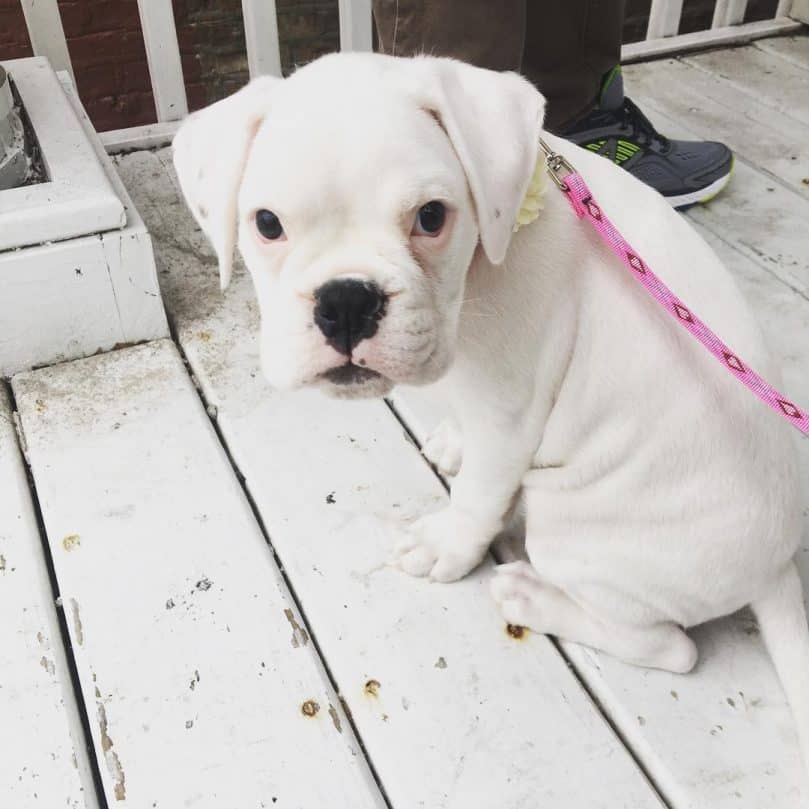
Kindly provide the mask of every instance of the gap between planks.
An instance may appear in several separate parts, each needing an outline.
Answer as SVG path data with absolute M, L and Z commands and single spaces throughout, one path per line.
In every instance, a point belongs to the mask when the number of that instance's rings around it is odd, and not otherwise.
M 218 422 L 216 406 L 206 400 L 203 389 L 184 350 L 171 315 L 167 313 L 169 322 L 172 340 L 188 372 L 192 384 L 226 457 L 236 479 L 252 512 L 253 516 L 270 551 L 279 575 L 283 581 L 288 595 L 295 605 L 306 633 L 315 650 L 317 660 L 329 685 L 342 707 L 343 718 L 349 725 L 387 809 L 393 809 L 382 781 L 379 776 L 371 756 L 357 727 L 351 711 L 346 704 L 336 679 L 323 652 L 315 631 L 292 581 L 288 575 L 269 534 L 265 521 L 246 482 L 246 478 L 236 462 L 232 452 Z
M 47 631 L 47 636 L 40 630 L 37 637 L 43 652 L 51 653 L 52 659 L 43 654 L 41 663 L 46 672 L 57 679 L 62 690 L 62 706 L 75 768 L 79 778 L 82 802 L 85 809 L 100 809 L 105 806 L 97 760 L 89 752 L 92 746 L 86 708 L 78 683 L 78 676 L 67 630 L 66 620 L 43 524 L 40 505 L 28 462 L 24 438 L 12 386 L 0 378 L 0 421 L 5 421 L 7 412 L 11 422 L 6 425 L 0 424 L 0 429 L 6 432 L 5 440 L 17 454 L 17 461 L 26 486 L 20 497 L 27 498 L 32 522 L 31 529 L 35 534 L 36 548 L 31 548 L 28 561 L 38 566 L 40 594 L 46 601 L 40 605 L 44 613 L 42 629 Z M 26 521 L 24 514 L 19 514 L 21 535 Z M 2 571 L 6 568 L 7 560 L 2 558 Z M 62 795 L 70 806 L 70 795 Z M 56 754 L 52 754 L 53 762 L 57 761 Z M 13 457 L 7 461 L 14 465 Z M 21 635 L 26 628 L 19 628 Z

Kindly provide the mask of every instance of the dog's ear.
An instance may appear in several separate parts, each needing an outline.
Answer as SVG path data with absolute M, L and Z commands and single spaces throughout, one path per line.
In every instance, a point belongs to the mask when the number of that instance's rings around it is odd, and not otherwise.
M 243 173 L 253 139 L 268 110 L 273 90 L 280 80 L 272 77 L 263 77 L 255 80 L 234 94 L 188 117 L 181 125 L 173 141 L 173 160 L 183 194 L 197 222 L 212 244 L 218 257 L 221 289 L 225 289 L 230 282 L 237 234 L 237 201 Z
M 436 115 L 448 135 L 466 174 L 475 205 L 482 245 L 489 260 L 496 265 L 504 260 L 515 221 L 536 165 L 539 136 L 544 118 L 545 100 L 532 84 L 517 74 L 509 72 L 500 73 L 475 67 L 459 61 L 445 58 L 422 57 L 415 60 L 414 67 L 420 75 L 419 95 L 426 96 L 428 110 Z

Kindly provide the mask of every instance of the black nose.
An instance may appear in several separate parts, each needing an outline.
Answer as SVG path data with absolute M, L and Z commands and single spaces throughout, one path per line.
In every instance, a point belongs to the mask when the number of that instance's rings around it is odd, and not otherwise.
M 315 292 L 314 320 L 329 344 L 342 354 L 349 355 L 354 347 L 362 340 L 371 337 L 376 333 L 379 321 L 384 314 L 385 297 L 379 287 L 372 283 L 351 279 L 329 281 Z

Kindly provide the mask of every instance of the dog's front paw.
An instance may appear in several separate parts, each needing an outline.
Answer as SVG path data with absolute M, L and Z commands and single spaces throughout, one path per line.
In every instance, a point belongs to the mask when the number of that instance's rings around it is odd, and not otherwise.
M 453 476 L 457 474 L 460 468 L 462 460 L 462 438 L 460 430 L 453 420 L 448 419 L 441 422 L 429 435 L 423 445 L 423 454 L 439 471 L 448 476 Z
M 483 533 L 476 521 L 451 507 L 425 516 L 401 530 L 402 534 L 394 549 L 397 566 L 408 574 L 421 577 L 426 576 L 435 581 L 449 582 L 461 579 L 481 562 L 486 553 L 492 538 L 488 533 Z

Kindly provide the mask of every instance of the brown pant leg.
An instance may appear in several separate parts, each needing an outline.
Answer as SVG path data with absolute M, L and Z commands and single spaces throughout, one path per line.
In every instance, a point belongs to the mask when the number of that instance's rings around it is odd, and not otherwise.
M 380 52 L 403 56 L 421 53 L 454 57 L 479 66 L 495 70 L 519 70 L 522 58 L 524 40 L 526 0 L 428 0 L 372 0 Z M 529 4 L 539 0 L 528 0 Z
M 520 70 L 531 80 L 549 100 L 545 127 L 557 131 L 588 112 L 596 102 L 603 75 L 619 63 L 625 0 L 467 0 L 372 0 L 380 51 L 387 54 L 408 55 L 421 52 L 458 58 L 479 66 L 497 70 Z
M 589 112 L 597 102 L 602 76 L 619 63 L 624 15 L 624 0 L 528 0 L 525 44 L 522 71 L 548 99 L 545 127 L 552 131 L 558 131 Z

